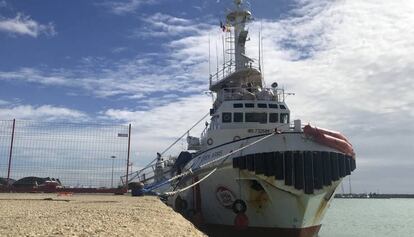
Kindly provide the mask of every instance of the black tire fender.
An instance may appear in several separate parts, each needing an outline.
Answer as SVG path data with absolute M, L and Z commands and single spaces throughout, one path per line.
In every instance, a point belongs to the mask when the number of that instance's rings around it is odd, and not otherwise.
M 177 198 L 175 200 L 175 206 L 174 204 L 175 209 L 177 212 L 181 212 L 185 211 L 188 207 L 188 205 L 187 201 L 183 199 L 179 196 L 177 196 Z
M 244 213 L 245 213 L 247 209 L 247 205 L 246 204 L 243 200 L 239 199 L 238 199 L 234 201 L 232 205 L 232 209 L 235 214 Z

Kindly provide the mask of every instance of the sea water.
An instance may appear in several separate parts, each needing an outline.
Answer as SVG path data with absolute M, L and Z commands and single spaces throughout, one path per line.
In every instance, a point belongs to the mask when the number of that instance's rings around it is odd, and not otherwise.
M 414 237 L 414 199 L 334 199 L 331 204 L 322 223 L 322 227 L 319 233 L 319 237 Z

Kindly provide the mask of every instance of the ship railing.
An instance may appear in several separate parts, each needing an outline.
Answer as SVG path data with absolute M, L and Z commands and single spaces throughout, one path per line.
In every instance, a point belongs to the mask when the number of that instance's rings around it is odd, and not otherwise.
M 142 182 L 144 183 L 148 181 L 149 180 L 153 179 L 154 175 L 155 177 L 155 172 L 156 164 L 154 164 L 143 168 L 135 173 L 134 174 L 130 179 L 131 181 L 134 180 L 134 182 Z
M 203 144 L 203 141 L 207 134 L 209 126 L 206 126 L 201 133 L 200 138 L 200 144 Z
M 223 67 L 214 74 L 210 75 L 210 86 L 219 82 L 227 77 L 237 71 L 236 68 L 236 64 L 234 60 L 232 59 L 223 64 Z M 245 69 L 249 69 L 247 68 L 254 69 L 260 71 L 260 69 L 258 65 L 254 62 L 247 62 L 249 63 L 245 63 L 244 67 L 241 68 Z
M 150 165 L 143 168 L 133 173 L 129 180 L 135 182 L 141 182 L 145 184 L 148 183 L 152 183 L 157 175 L 160 176 L 160 174 L 156 174 L 157 165 L 158 166 L 162 166 L 164 170 L 166 168 L 164 167 L 169 167 L 172 165 L 171 160 L 167 158 L 167 159 Z M 164 175 L 170 172 L 170 169 L 168 169 L 161 175 Z
M 210 85 L 212 85 L 220 81 L 225 78 L 229 75 L 235 72 L 236 66 L 234 60 L 230 60 L 226 62 L 225 62 L 220 70 L 216 70 L 218 71 L 214 74 L 210 75 Z
M 219 91 L 216 103 L 221 103 L 225 101 L 251 100 L 263 101 L 267 101 L 284 102 L 285 98 L 285 94 L 283 89 L 273 88 L 254 88 L 244 87 L 246 88 L 240 87 L 233 88 L 226 88 Z

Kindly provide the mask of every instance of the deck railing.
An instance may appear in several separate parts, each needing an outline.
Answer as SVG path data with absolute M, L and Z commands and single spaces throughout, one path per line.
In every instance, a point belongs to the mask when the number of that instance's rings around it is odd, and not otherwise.
M 234 60 L 233 59 L 224 63 L 222 68 L 219 70 L 214 74 L 210 75 L 210 86 L 215 84 L 219 82 L 227 77 L 233 73 L 237 71 L 236 68 L 236 64 Z M 256 63 L 252 62 L 248 62 L 250 63 L 246 63 L 242 68 L 246 69 L 250 68 L 251 69 L 255 69 L 260 71 L 260 68 Z
M 214 107 L 216 108 L 225 101 L 253 100 L 256 101 L 265 101 L 284 102 L 286 95 L 284 89 L 274 88 L 246 88 L 238 87 L 236 88 L 227 88 L 223 89 L 218 92 L 216 102 L 215 100 Z

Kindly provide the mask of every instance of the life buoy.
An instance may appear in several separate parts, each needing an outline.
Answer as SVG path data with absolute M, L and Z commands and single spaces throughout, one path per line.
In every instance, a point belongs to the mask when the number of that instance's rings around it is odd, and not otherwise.
M 247 205 L 246 204 L 243 200 L 239 199 L 238 199 L 233 202 L 232 209 L 235 214 L 244 213 L 245 213 L 247 209 Z

